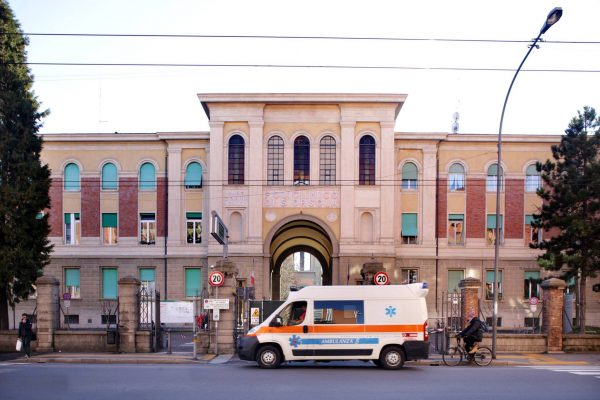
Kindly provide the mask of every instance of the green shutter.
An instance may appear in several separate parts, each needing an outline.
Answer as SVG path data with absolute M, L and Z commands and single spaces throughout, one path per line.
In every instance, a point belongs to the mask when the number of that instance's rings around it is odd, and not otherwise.
M 65 224 L 70 224 L 71 222 L 71 214 L 69 213 L 64 213 L 64 220 Z
M 112 227 L 116 228 L 118 225 L 117 213 L 103 213 L 102 216 L 102 227 Z
M 448 219 L 452 221 L 460 221 L 464 220 L 464 214 L 449 214 L 449 215 Z
M 80 285 L 80 270 L 78 269 L 71 268 L 69 269 L 65 269 L 65 286 L 75 286 L 79 287 Z
M 496 227 L 496 215 L 494 214 L 488 214 L 487 217 L 487 228 L 490 229 L 495 229 Z M 503 226 L 503 215 L 500 215 L 500 228 L 504 227 Z
M 117 299 L 118 283 L 118 272 L 116 268 L 102 268 L 102 298 L 107 299 Z
M 458 292 L 459 290 L 459 285 L 460 281 L 464 279 L 464 271 L 455 271 L 452 270 L 448 271 L 448 292 Z
M 200 268 L 187 268 L 185 271 L 185 297 L 199 296 L 201 293 L 201 272 Z
M 527 280 L 531 279 L 538 280 L 539 280 L 540 276 L 540 272 L 538 271 L 525 271 L 524 274 L 524 279 Z
M 102 190 L 116 190 L 118 181 L 117 169 L 115 165 L 111 163 L 108 163 L 103 166 L 102 171 Z
M 140 280 L 144 282 L 154 282 L 155 280 L 155 269 L 153 268 L 141 268 L 140 271 Z
M 64 190 L 69 191 L 76 191 L 80 190 L 80 173 L 79 168 L 75 163 L 70 163 L 65 167 L 64 172 Z
M 187 219 L 191 219 L 195 220 L 198 219 L 202 219 L 202 212 L 186 212 L 186 217 Z
M 531 225 L 534 221 L 533 215 L 526 215 L 525 218 L 525 224 L 527 225 Z
M 403 166 L 402 171 L 402 179 L 405 180 L 415 180 L 417 179 L 418 171 L 416 165 L 410 162 L 408 162 Z
M 186 169 L 185 182 L 185 187 L 201 187 L 202 168 L 200 164 L 196 162 L 193 162 L 188 165 Z
M 140 169 L 140 177 L 139 188 L 142 190 L 156 190 L 156 173 L 155 168 L 153 164 L 147 162 L 142 165 Z
M 402 236 L 418 236 L 417 221 L 417 213 L 402 213 Z
M 492 270 L 490 270 L 486 272 L 486 283 L 490 283 L 490 284 L 494 282 L 494 271 Z M 501 283 L 502 281 L 502 271 L 498 271 L 498 282 Z

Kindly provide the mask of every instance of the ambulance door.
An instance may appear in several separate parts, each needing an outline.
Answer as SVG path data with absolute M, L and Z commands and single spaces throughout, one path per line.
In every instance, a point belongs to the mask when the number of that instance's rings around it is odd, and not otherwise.
M 286 359 L 297 358 L 301 358 L 307 356 L 306 351 L 306 340 L 308 336 L 308 324 L 309 320 L 307 310 L 307 301 L 302 300 L 300 301 L 295 301 L 289 304 L 273 319 L 271 324 L 272 328 L 271 333 L 277 337 L 277 341 L 283 350 Z

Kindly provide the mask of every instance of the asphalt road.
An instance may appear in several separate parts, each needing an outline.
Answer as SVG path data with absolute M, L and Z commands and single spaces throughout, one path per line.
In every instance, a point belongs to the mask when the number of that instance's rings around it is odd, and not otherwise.
M 600 366 L 488 367 L 462 366 L 454 367 L 407 364 L 401 371 L 386 371 L 364 362 L 334 363 L 293 363 L 276 370 L 261 370 L 253 363 L 239 361 L 218 365 L 123 365 L 49 364 L 0 364 L 0 398 L 4 400 L 19 399 L 61 399 L 145 399 L 177 400 L 192 399 L 244 399 L 277 400 L 293 398 L 344 400 L 355 399 L 429 399 L 460 400 L 476 398 L 544 400 L 557 399 L 597 399 L 600 391 Z

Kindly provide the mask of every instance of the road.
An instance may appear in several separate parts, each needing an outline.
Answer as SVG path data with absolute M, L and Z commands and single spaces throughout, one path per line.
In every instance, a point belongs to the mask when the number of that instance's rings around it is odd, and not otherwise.
M 238 361 L 219 365 L 130 365 L 112 364 L 108 365 L 90 364 L 0 364 L 0 396 L 3 400 L 22 399 L 86 399 L 154 399 L 169 400 L 200 399 L 221 400 L 244 399 L 277 400 L 293 398 L 344 400 L 367 399 L 426 399 L 463 400 L 467 398 L 548 400 L 553 399 L 597 399 L 600 388 L 600 366 L 569 365 L 536 367 L 499 366 L 483 367 L 466 366 L 452 367 L 408 364 L 401 371 L 386 371 L 364 362 L 334 363 L 293 363 L 276 370 L 261 370 L 252 363 Z

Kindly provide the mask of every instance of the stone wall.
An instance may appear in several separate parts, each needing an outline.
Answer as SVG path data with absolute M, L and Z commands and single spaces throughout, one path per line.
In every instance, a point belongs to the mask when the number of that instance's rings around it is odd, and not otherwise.
M 592 351 L 596 352 L 600 351 L 600 335 L 567 334 L 563 336 L 563 350 L 567 352 L 587 352 Z
M 116 343 L 111 345 L 107 344 L 107 331 L 65 331 L 61 330 L 54 333 L 54 345 L 55 351 L 72 352 L 114 352 L 118 351 Z

